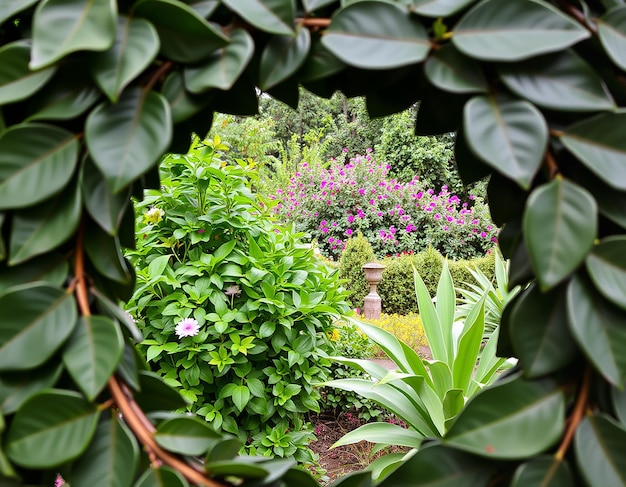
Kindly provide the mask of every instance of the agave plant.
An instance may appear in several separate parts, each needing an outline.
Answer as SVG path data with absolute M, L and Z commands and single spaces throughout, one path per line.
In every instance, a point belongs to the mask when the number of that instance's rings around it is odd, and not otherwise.
M 509 260 L 505 261 L 496 248 L 495 253 L 495 284 L 478 268 L 469 270 L 477 284 L 463 282 L 463 287 L 457 287 L 457 292 L 461 294 L 460 302 L 455 314 L 455 320 L 464 320 L 470 311 L 481 298 L 486 295 L 485 304 L 485 329 L 483 339 L 487 341 L 499 324 L 502 311 L 506 305 L 520 290 L 519 285 L 509 290 Z
M 335 357 L 336 361 L 350 366 L 367 374 L 370 378 L 352 378 L 329 381 L 326 385 L 354 392 L 377 403 L 406 423 L 407 428 L 386 422 L 368 423 L 342 437 L 333 447 L 364 441 L 376 443 L 379 449 L 392 445 L 408 447 L 409 453 L 391 453 L 380 458 L 370 466 L 376 476 L 383 476 L 405 457 L 414 453 L 426 437 L 443 437 L 469 397 L 495 380 L 497 371 L 505 366 L 505 359 L 495 356 L 499 328 L 494 330 L 487 342 L 483 344 L 487 292 L 474 303 L 463 321 L 455 322 L 455 288 L 446 261 L 444 263 L 435 298 L 431 298 L 420 275 L 414 270 L 417 299 L 424 330 L 431 350 L 432 360 L 422 359 L 415 351 L 386 331 L 355 319 L 349 319 L 386 353 L 397 366 L 396 370 L 389 370 L 373 361 Z

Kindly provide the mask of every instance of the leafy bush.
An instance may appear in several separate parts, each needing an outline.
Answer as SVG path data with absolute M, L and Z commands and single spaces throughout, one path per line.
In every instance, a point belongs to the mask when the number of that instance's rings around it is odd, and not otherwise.
M 357 236 L 348 239 L 347 243 L 339 261 L 339 277 L 346 281 L 344 284 L 350 293 L 349 301 L 353 308 L 363 309 L 364 304 L 364 297 L 369 293 L 370 287 L 365 278 L 365 273 L 361 266 L 367 263 L 375 260 L 373 249 L 366 238 L 359 232 Z
M 335 272 L 331 272 L 314 256 L 311 247 L 300 242 L 301 235 L 275 225 L 267 208 L 250 190 L 250 178 L 255 175 L 243 161 L 221 160 L 223 148 L 214 140 L 199 144 L 185 156 L 169 155 L 163 163 L 162 191 L 149 191 L 140 206 L 145 211 L 139 218 L 138 247 L 130 256 L 137 269 L 137 287 L 128 307 L 146 337 L 141 346 L 157 372 L 189 401 L 188 409 L 202 416 L 216 428 L 238 435 L 250 451 L 267 455 L 292 456 L 301 461 L 312 461 L 311 453 L 305 447 L 312 438 L 303 423 L 303 412 L 319 410 L 319 393 L 312 384 L 326 380 L 325 353 L 331 349 L 327 334 L 335 317 L 349 310 Z
M 360 316 L 360 320 L 378 327 L 390 333 L 409 347 L 419 353 L 421 353 L 421 349 L 428 346 L 428 342 L 424 330 L 420 316 L 416 312 L 404 315 L 394 314 L 382 314 L 379 319 L 368 319 Z M 384 352 L 379 346 L 375 346 L 372 356 L 384 356 Z M 367 357 L 370 355 L 363 355 L 360 357 Z M 348 357 L 350 355 L 343 355 Z
M 308 162 L 302 162 L 287 188 L 278 190 L 272 198 L 278 201 L 274 211 L 284 220 L 295 223 L 298 229 L 309 233 L 324 253 L 335 258 L 339 256 L 348 238 L 359 231 L 368 239 L 378 257 L 397 254 L 406 251 L 417 251 L 433 246 L 450 258 L 463 258 L 481 256 L 495 243 L 497 230 L 491 222 L 488 209 L 480 197 L 472 197 L 473 201 L 463 202 L 444 185 L 438 194 L 432 189 L 426 189 L 416 177 L 406 184 L 387 178 L 389 166 L 377 163 L 369 152 L 362 156 L 358 155 L 346 161 L 333 159 L 325 166 Z

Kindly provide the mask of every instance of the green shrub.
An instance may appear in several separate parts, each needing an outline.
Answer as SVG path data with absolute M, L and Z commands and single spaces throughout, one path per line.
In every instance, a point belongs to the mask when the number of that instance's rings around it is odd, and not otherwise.
M 275 226 L 266 205 L 261 204 L 251 190 L 250 178 L 255 174 L 241 161 L 221 161 L 216 140 L 201 144 L 185 156 L 168 156 L 163 163 L 162 192 L 149 191 L 140 206 L 145 210 L 139 221 L 137 250 L 129 255 L 136 267 L 137 287 L 128 307 L 146 337 L 141 346 L 153 368 L 189 401 L 188 409 L 205 418 L 217 429 L 238 435 L 250 452 L 273 456 L 292 456 L 303 462 L 313 461 L 312 453 L 306 447 L 313 437 L 303 422 L 305 412 L 319 411 L 319 393 L 313 384 L 327 380 L 327 361 L 323 359 L 331 349 L 327 334 L 337 316 L 350 310 L 336 274 L 314 257 L 311 247 L 300 242 L 300 236 L 285 228 Z M 189 332 L 180 329 L 186 325 Z
M 492 252 L 485 256 L 469 260 L 449 261 L 449 268 L 454 282 L 459 286 L 465 283 L 472 284 L 476 284 L 477 282 L 474 276 L 472 275 L 471 270 L 478 269 L 487 279 L 492 280 L 494 279 L 495 265 L 494 253 Z
M 390 333 L 400 341 L 404 343 L 412 349 L 420 354 L 424 351 L 424 347 L 428 347 L 428 342 L 420 316 L 416 313 L 412 313 L 404 315 L 394 314 L 385 314 L 383 313 L 379 319 L 368 319 L 361 317 L 361 321 L 374 325 Z M 373 352 L 373 356 L 384 357 L 385 355 L 384 351 L 375 345 Z
M 369 293 L 369 289 L 362 266 L 367 263 L 375 260 L 374 252 L 371 245 L 360 231 L 357 236 L 349 239 L 339 261 L 339 278 L 347 280 L 344 285 L 350 293 L 349 301 L 353 308 L 357 308 L 362 309 L 364 304 L 364 297 Z

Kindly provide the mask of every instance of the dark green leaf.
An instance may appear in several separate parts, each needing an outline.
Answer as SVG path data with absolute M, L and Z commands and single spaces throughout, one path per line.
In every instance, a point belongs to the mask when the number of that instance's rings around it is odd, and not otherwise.
M 190 66 L 185 69 L 184 75 L 185 85 L 190 92 L 200 93 L 211 88 L 226 90 L 230 89 L 249 63 L 254 53 L 254 41 L 245 29 L 236 28 L 230 34 L 231 43 L 219 49 L 208 57 L 202 64 Z
M 186 402 L 176 390 L 166 385 L 158 375 L 149 371 L 139 371 L 141 391 L 134 397 L 140 407 L 144 412 L 157 411 L 171 411 L 187 406 Z
M 74 330 L 63 351 L 63 361 L 69 373 L 80 389 L 88 399 L 93 401 L 101 391 L 116 368 L 122 356 L 124 345 L 123 337 L 118 324 L 109 318 L 101 316 L 83 316 Z
M 516 357 L 520 359 L 522 366 L 527 377 L 537 377 L 559 370 L 569 363 L 577 354 L 577 347 L 569 332 L 567 320 L 567 312 L 564 289 L 556 289 L 548 293 L 542 293 L 536 285 L 524 292 L 522 296 L 516 303 L 512 312 L 509 331 Z
M 38 203 L 57 193 L 65 187 L 71 178 L 76 165 L 78 153 L 78 143 L 75 135 L 65 130 L 50 125 L 38 124 L 24 124 L 11 127 L 0 135 L 0 209 L 9 208 L 20 208 Z
M 23 264 L 11 267 L 7 267 L 0 265 L 0 294 L 11 287 L 36 281 L 43 281 L 55 286 L 60 286 L 64 283 L 67 276 L 68 266 L 64 256 L 52 252 L 42 256 L 31 259 Z
M 57 382 L 63 370 L 63 366 L 59 362 L 55 367 L 48 363 L 45 363 L 39 368 L 21 372 L 10 371 L 0 375 L 0 407 L 2 414 L 7 415 L 15 413 L 22 405 L 26 401 L 35 394 L 45 389 L 52 388 Z
M 184 63 L 191 63 L 201 61 L 215 51 L 228 43 L 228 38 L 218 29 L 197 13 L 190 7 L 181 2 L 173 0 L 143 0 L 137 4 L 134 10 L 136 15 L 147 19 L 155 26 L 160 38 L 160 52 L 173 61 Z
M 108 49 L 113 43 L 115 38 L 117 10 L 115 0 L 91 0 L 87 2 L 83 0 L 45 0 L 38 5 L 33 21 L 33 44 L 30 65 L 31 69 L 38 69 L 52 64 L 70 53 L 81 50 L 102 51 Z
M 95 108 L 86 120 L 86 140 L 91 155 L 95 163 L 105 176 L 108 185 L 114 193 L 118 193 L 134 180 L 152 168 L 169 145 L 172 134 L 172 123 L 169 105 L 163 96 L 155 92 L 134 88 L 125 91 L 117 104 L 104 103 Z
M 459 415 L 443 440 L 446 444 L 490 458 L 519 459 L 538 454 L 554 444 L 561 436 L 564 424 L 565 400 L 561 390 L 553 380 L 527 381 L 517 376 L 501 381 L 474 396 Z
M 206 464 L 210 464 L 212 462 L 230 460 L 234 458 L 242 447 L 242 442 L 237 437 L 229 438 L 225 437 L 225 438 L 218 440 L 211 446 L 206 455 L 205 460 Z
M 568 127 L 561 136 L 561 140 L 565 147 L 577 157 L 584 165 L 612 187 L 622 190 L 626 190 L 626 166 L 622 163 L 626 155 L 626 140 L 623 136 L 623 128 L 626 124 L 626 111 L 620 111 L 615 113 L 605 113 L 582 121 Z
M 202 95 L 194 95 L 186 91 L 184 83 L 183 76 L 180 72 L 176 71 L 168 76 L 163 85 L 162 91 L 169 104 L 171 109 L 173 122 L 177 124 L 197 114 L 201 117 L 212 120 L 211 116 L 200 112 L 210 103 L 214 95 L 214 90 Z M 185 139 L 184 146 L 181 150 L 185 153 L 188 149 L 191 141 L 191 133 L 198 129 L 198 125 L 196 122 L 193 127 L 185 131 Z
M 502 65 L 499 70 L 501 79 L 509 89 L 520 97 L 525 98 L 538 105 L 550 109 L 568 111 L 589 111 L 610 110 L 615 108 L 615 104 L 602 80 L 596 71 L 572 50 L 566 50 L 562 52 L 544 56 L 520 63 Z
M 91 71 L 97 84 L 113 103 L 117 101 L 122 90 L 146 68 L 155 58 L 159 50 L 159 38 L 155 28 L 147 20 L 119 16 L 118 21 L 116 38 L 112 47 L 106 51 L 92 56 Z
M 372 487 L 373 484 L 372 473 L 368 471 L 355 471 L 357 472 L 352 472 L 339 478 L 333 483 L 333 487 Z
M 474 2 L 476 0 L 412 0 L 410 3 L 415 12 L 418 14 L 430 17 L 446 17 L 454 14 Z
M 401 463 L 399 467 L 380 483 L 378 487 L 426 487 L 430 486 L 445 487 L 471 486 L 476 487 L 486 486 L 492 474 L 490 467 L 479 459 L 469 454 L 440 445 L 433 445 L 422 449 L 414 455 Z
M 0 261 L 2 261 L 6 259 L 7 255 L 6 247 L 2 235 L 2 227 L 4 223 L 6 217 L 5 213 L 0 213 Z
M 128 191 L 115 194 L 111 191 L 98 168 L 94 165 L 90 158 L 86 158 L 83 165 L 81 182 L 82 194 L 85 206 L 90 215 L 98 224 L 102 229 L 110 235 L 117 235 L 125 211 L 126 211 L 130 201 L 130 187 Z
M 6 452 L 11 460 L 19 465 L 30 468 L 49 468 L 72 460 L 85 451 L 95 431 L 99 415 L 99 412 L 94 404 L 86 400 L 76 391 L 52 390 L 37 395 L 28 400 L 15 415 L 8 432 L 6 440 Z
M 93 289 L 92 293 L 98 304 L 101 311 L 108 315 L 122 324 L 128 331 L 131 338 L 137 342 L 141 342 L 143 340 L 143 336 L 137 327 L 131 315 L 111 300 L 97 289 Z
M 94 487 L 132 487 L 139 456 L 139 449 L 136 439 L 118 416 L 114 414 L 111 418 L 100 422 L 95 432 L 94 437 L 87 450 L 73 466 L 69 480 L 76 485 L 82 485 Z
M 350 65 L 367 69 L 385 69 L 403 66 L 419 62 L 425 59 L 430 49 L 430 44 L 424 27 L 408 13 L 391 4 L 380 2 L 357 2 L 337 11 L 322 38 L 322 42 L 337 58 Z
M 311 40 L 309 30 L 304 27 L 299 28 L 295 37 L 293 35 L 283 36 L 273 36 L 265 48 L 262 54 L 260 64 L 260 88 L 265 91 L 283 81 L 294 73 L 302 64 L 307 56 L 310 48 Z
M 463 55 L 451 44 L 446 44 L 429 57 L 424 66 L 425 73 L 430 82 L 442 90 L 449 91 L 455 93 L 464 93 L 487 92 L 487 83 L 479 64 L 474 60 Z
M 523 221 L 525 239 L 533 269 L 542 290 L 550 289 L 564 279 L 580 265 L 593 245 L 597 230 L 597 206 L 592 196 L 583 188 L 565 179 L 559 177 L 533 191 L 528 199 Z
M 28 65 L 30 58 L 30 43 L 22 41 L 17 41 L 0 47 L 0 104 L 4 104 L 21 100 L 27 98 L 40 89 L 51 77 L 57 71 L 55 66 L 36 71 L 31 71 Z
M 4 22 L 12 17 L 16 14 L 30 7 L 39 1 L 37 0 L 4 0 L 0 5 L 0 24 L 4 23 Z
M 592 252 L 587 256 L 586 265 L 588 271 L 596 287 L 600 292 L 603 295 L 619 307 L 626 309 L 626 255 L 624 250 L 626 249 L 626 237 L 622 236 L 604 238 L 601 243 L 593 248 Z
M 614 63 L 622 69 L 626 69 L 626 6 L 622 5 L 612 9 L 596 21 L 598 29 L 598 36 L 605 50 Z
M 224 4 L 243 18 L 252 25 L 263 31 L 280 35 L 288 35 L 293 34 L 294 14 L 292 2 L 281 0 L 223 0 Z
M 132 279 L 131 270 L 121 251 L 118 236 L 110 236 L 98 227 L 94 225 L 89 228 L 85 235 L 85 250 L 91 261 L 97 270 L 104 276 L 118 283 L 125 284 L 129 283 Z
M 558 460 L 553 457 L 536 457 L 517 468 L 512 482 L 510 487 L 574 487 L 574 481 L 571 470 L 567 462 Z
M 220 435 L 204 421 L 195 417 L 179 417 L 165 421 L 158 426 L 154 437 L 158 444 L 170 451 L 190 455 L 202 455 L 213 445 L 216 440 L 220 439 Z
M 523 189 L 528 189 L 543 159 L 548 137 L 548 127 L 541 113 L 530 103 L 505 97 L 476 96 L 466 104 L 463 117 L 464 131 L 467 142 L 472 151 L 488 164 L 509 178 L 515 180 Z
M 267 476 L 271 471 L 270 465 L 256 464 L 238 461 L 236 460 L 225 460 L 223 461 L 215 461 L 205 464 L 205 468 L 210 475 L 220 477 L 232 476 L 242 478 L 259 479 Z M 271 485 L 266 482 L 262 482 L 261 485 Z
M 616 416 L 623 426 L 626 426 L 626 390 L 620 390 L 614 387 L 611 390 L 612 400 L 616 415 Z
M 312 42 L 311 50 L 300 70 L 298 73 L 298 79 L 302 82 L 309 82 L 325 78 L 337 73 L 347 66 L 342 62 L 324 46 L 321 40 L 317 39 Z
M 48 201 L 27 209 L 14 212 L 10 244 L 9 265 L 18 264 L 38 255 L 51 251 L 64 242 L 74 233 L 80 221 L 81 213 L 81 195 L 76 184 L 72 184 L 66 191 Z
M 545 2 L 521 0 L 488 0 L 480 3 L 470 10 L 460 21 L 455 28 L 452 40 L 455 46 L 462 52 L 477 59 L 499 61 L 516 61 L 542 54 L 561 50 L 589 37 L 589 32 L 578 23 L 555 8 Z
M 580 347 L 602 375 L 611 383 L 621 387 L 626 377 L 626 357 L 623 352 L 626 341 L 626 330 L 623 325 L 623 312 L 602 298 L 587 279 L 577 274 L 569 284 L 567 299 L 569 322 L 572 332 Z
M 14 288 L 0 296 L 0 306 L 3 316 L 3 323 L 0 329 L 0 370 L 22 370 L 31 369 L 44 363 L 65 341 L 71 333 L 76 324 L 77 315 L 75 302 L 72 295 L 60 289 L 40 283 L 35 283 Z
M 315 9 L 321 8 L 331 4 L 335 2 L 337 0 L 303 0 L 303 3 L 306 10 L 308 13 L 315 11 Z
M 626 431 L 620 427 L 610 418 L 598 415 L 590 415 L 585 417 L 577 428 L 574 441 L 577 465 L 588 485 L 595 486 L 626 486 L 626 458 L 623 454 L 623 446 L 626 442 Z
M 151 468 L 145 471 L 143 475 L 138 479 L 134 486 L 135 487 L 189 487 L 188 483 L 182 475 L 178 471 L 171 469 L 166 466 L 162 466 L 158 468 Z

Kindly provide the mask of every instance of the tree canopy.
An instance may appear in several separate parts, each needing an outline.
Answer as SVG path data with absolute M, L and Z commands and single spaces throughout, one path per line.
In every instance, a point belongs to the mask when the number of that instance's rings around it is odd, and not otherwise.
M 0 472 L 3 486 L 48 486 L 60 470 L 74 486 L 216 485 L 243 478 L 244 485 L 317 485 L 309 475 L 284 461 L 247 462 L 234 458 L 231 446 L 194 417 L 172 417 L 166 412 L 178 407 L 180 399 L 148 370 L 132 345 L 142 337 L 117 303 L 132 296 L 135 272 L 119 249 L 134 246 L 132 197 L 159 186 L 158 163 L 165 152 L 187 152 L 192 131 L 203 136 L 211 127 L 213 111 L 245 116 L 258 113 L 258 88 L 293 107 L 298 103 L 300 85 L 325 98 L 339 90 L 349 97 L 364 96 L 370 118 L 396 113 L 421 102 L 414 133 L 431 136 L 456 131 L 455 159 L 465 185 L 490 175 L 487 193 L 494 222 L 503 227 L 499 240 L 503 254 L 511 259 L 511 283 L 526 286 L 504 312 L 498 346 L 499 354 L 519 357 L 519 366 L 470 401 L 442 440 L 425 439 L 419 452 L 386 476 L 381 485 L 502 486 L 621 486 L 626 484 L 626 331 L 626 54 L 626 3 L 622 0 L 385 0 L 116 0 L 4 0 L 0 5 L 0 357 Z M 372 485 L 369 471 L 340 480 L 342 487 Z

